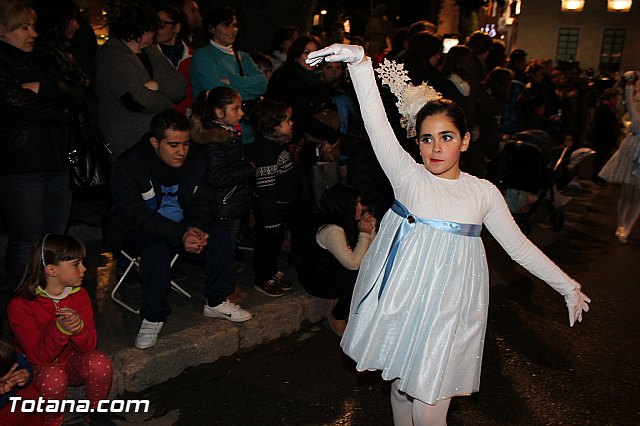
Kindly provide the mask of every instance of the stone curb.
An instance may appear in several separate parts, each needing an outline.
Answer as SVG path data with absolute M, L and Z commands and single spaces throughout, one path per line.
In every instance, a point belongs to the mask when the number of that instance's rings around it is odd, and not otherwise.
M 200 324 L 162 337 L 155 347 L 143 351 L 132 347 L 121 350 L 111 355 L 113 366 L 113 385 L 109 398 L 113 399 L 126 391 L 137 392 L 180 375 L 185 369 L 206 363 L 211 363 L 222 357 L 229 356 L 240 350 L 248 349 L 291 334 L 300 329 L 302 321 L 319 322 L 328 315 L 333 305 L 332 301 L 316 298 L 303 292 L 286 297 L 279 298 L 257 306 L 251 309 L 254 319 L 239 324 L 223 321 Z

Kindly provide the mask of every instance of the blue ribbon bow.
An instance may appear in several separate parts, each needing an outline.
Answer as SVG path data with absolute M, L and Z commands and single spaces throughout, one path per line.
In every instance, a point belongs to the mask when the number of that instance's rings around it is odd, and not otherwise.
M 446 232 L 464 236 L 479 237 L 482 230 L 482 225 L 476 224 L 463 224 L 455 222 L 433 219 L 419 218 L 410 213 L 406 207 L 396 199 L 391 208 L 394 213 L 406 219 L 401 223 L 396 232 L 385 264 L 383 277 L 378 294 L 378 300 L 379 300 L 387 284 L 389 276 L 393 267 L 398 250 L 405 235 L 412 230 L 414 225 L 417 223 L 423 224 Z M 359 303 L 356 309 L 356 313 L 362 303 L 370 294 L 373 289 L 373 285 Z

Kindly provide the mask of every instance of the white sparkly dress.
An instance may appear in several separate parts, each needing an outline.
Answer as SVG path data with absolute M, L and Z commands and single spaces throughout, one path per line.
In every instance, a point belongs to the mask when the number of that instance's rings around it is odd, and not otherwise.
M 489 280 L 484 248 L 478 233 L 483 223 L 511 257 L 562 294 L 568 294 L 577 284 L 553 263 L 522 234 L 512 218 L 501 194 L 491 183 L 464 173 L 456 180 L 438 178 L 416 163 L 399 145 L 385 115 L 370 61 L 349 67 L 368 132 L 377 156 L 394 189 L 396 202 L 381 222 L 380 231 L 363 259 L 354 292 L 348 325 L 341 343 L 344 352 L 356 361 L 358 370 L 382 370 L 382 377 L 387 380 L 400 379 L 399 389 L 413 397 L 430 404 L 442 399 L 478 391 L 488 308 Z
M 599 176 L 609 182 L 633 185 L 640 189 L 640 111 L 638 105 L 633 98 L 634 92 L 634 85 L 627 84 L 625 88 L 625 101 L 631 120 L 631 125 L 628 133 L 621 143 L 618 149 L 600 171 Z

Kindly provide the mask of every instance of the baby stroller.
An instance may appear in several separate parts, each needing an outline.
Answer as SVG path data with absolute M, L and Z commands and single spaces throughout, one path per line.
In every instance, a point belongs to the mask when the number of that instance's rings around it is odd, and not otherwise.
M 548 133 L 540 130 L 528 130 L 513 135 L 511 139 L 507 142 L 496 160 L 491 163 L 488 178 L 501 190 L 514 219 L 524 233 L 528 234 L 535 223 L 549 223 L 556 232 L 562 229 L 564 222 L 564 212 L 557 207 L 556 197 L 560 197 L 555 190 L 555 183 L 562 175 L 562 165 L 567 152 L 567 148 L 556 148 Z

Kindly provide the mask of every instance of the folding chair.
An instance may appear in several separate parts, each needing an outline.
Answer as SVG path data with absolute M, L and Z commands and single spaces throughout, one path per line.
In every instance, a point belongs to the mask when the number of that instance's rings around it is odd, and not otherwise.
M 127 275 L 135 265 L 138 268 L 139 264 L 136 258 L 129 255 L 125 251 L 121 250 L 121 253 L 125 258 L 129 260 L 129 264 L 119 280 L 118 281 L 111 292 L 111 296 L 112 300 L 126 309 L 135 314 L 139 314 L 140 310 L 135 310 L 129 305 L 124 302 L 120 299 L 116 297 L 116 293 L 125 279 Z M 178 285 L 175 281 L 171 280 L 171 289 L 172 289 L 188 298 L 192 297 L 188 292 Z M 180 255 L 175 254 L 170 264 L 170 269 L 174 264 Z

